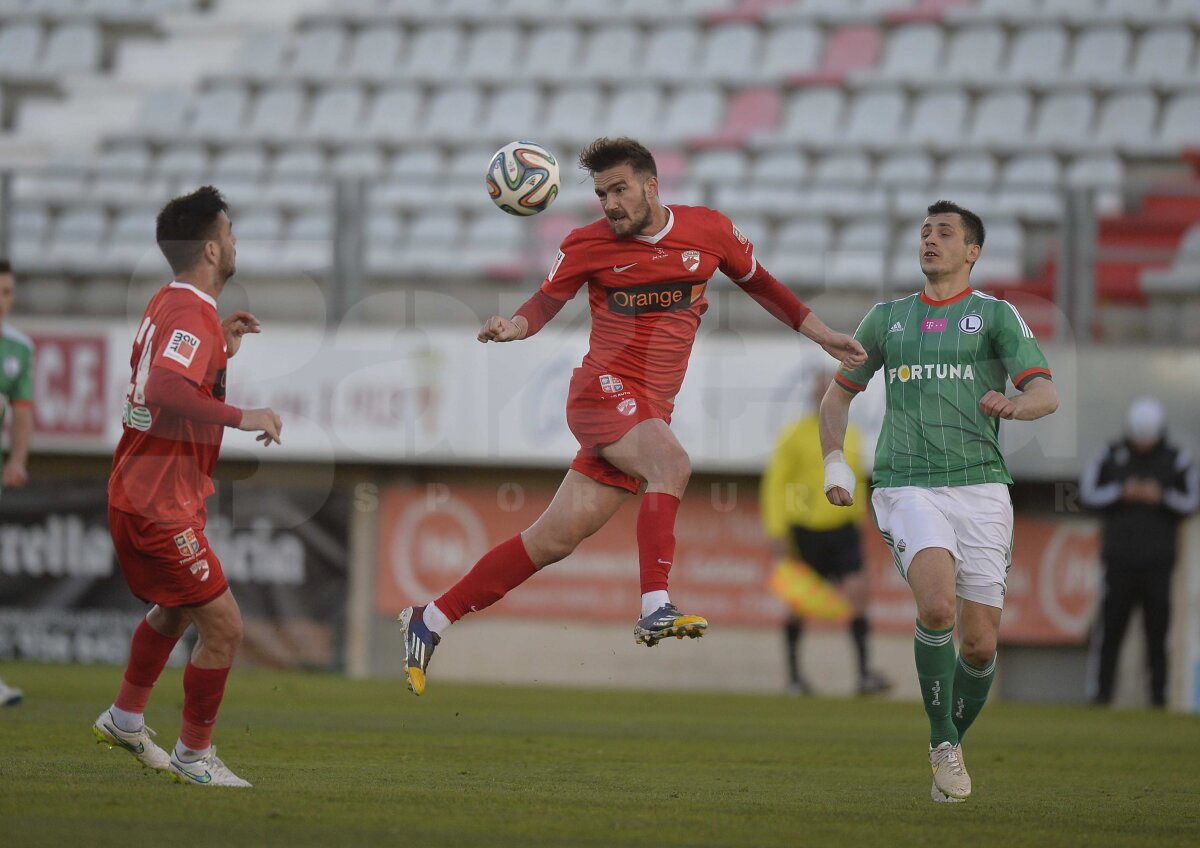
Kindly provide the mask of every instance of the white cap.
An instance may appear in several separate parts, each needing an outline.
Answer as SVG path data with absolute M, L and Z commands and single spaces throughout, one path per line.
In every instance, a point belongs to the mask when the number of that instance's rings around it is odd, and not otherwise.
M 1140 397 L 1133 402 L 1128 410 L 1126 423 L 1128 437 L 1137 442 L 1151 442 L 1156 441 L 1162 436 L 1164 428 L 1164 413 L 1161 404 L 1155 399 L 1151 397 Z

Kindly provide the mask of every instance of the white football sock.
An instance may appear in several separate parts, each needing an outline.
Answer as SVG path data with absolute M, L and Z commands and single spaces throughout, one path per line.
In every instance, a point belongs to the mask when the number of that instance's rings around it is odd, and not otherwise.
M 174 752 L 176 758 L 184 762 L 194 762 L 207 754 L 211 750 L 211 746 L 202 750 L 194 750 L 187 748 L 180 738 L 175 745 Z
M 110 713 L 117 728 L 128 733 L 134 733 L 140 731 L 144 725 L 144 715 L 137 713 L 132 713 L 121 709 L 114 705 L 110 707 Z
M 656 590 L 644 593 L 641 595 L 641 617 L 645 617 L 670 602 L 669 596 L 667 590 Z
M 430 602 L 425 608 L 422 616 L 424 624 L 433 632 L 440 636 L 452 623 L 442 611 L 438 608 L 434 602 Z

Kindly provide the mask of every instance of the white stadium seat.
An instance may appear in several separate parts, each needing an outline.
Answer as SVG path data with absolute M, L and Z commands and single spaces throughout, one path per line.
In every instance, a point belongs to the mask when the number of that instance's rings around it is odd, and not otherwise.
M 379 147 L 355 147 L 341 150 L 332 157 L 329 168 L 331 176 L 338 177 L 352 177 L 373 178 L 382 175 L 385 169 L 383 154 Z
M 1088 82 L 1101 82 L 1122 79 L 1128 74 L 1128 65 L 1131 42 L 1129 31 L 1125 26 L 1115 27 L 1101 27 L 1085 30 L 1076 36 L 1072 57 L 1066 75 L 1070 79 Z
M 582 143 L 589 141 L 599 133 L 606 131 L 600 124 L 600 115 L 607 100 L 598 88 L 589 87 L 567 87 L 558 90 L 549 100 L 541 133 L 548 141 L 557 142 Z
M 380 27 L 362 31 L 356 37 L 350 49 L 350 54 L 345 70 L 349 76 L 356 78 L 384 80 L 392 78 L 398 73 L 398 63 L 404 41 L 401 31 L 394 27 Z
M 627 24 L 615 24 L 601 27 L 594 31 L 584 45 L 582 63 L 567 66 L 565 70 L 568 77 L 592 81 L 606 81 L 624 79 L 635 73 L 642 37 L 640 28 Z
M 685 141 L 690 138 L 707 136 L 715 133 L 719 126 L 724 112 L 724 96 L 721 91 L 711 86 L 683 88 L 669 98 L 656 132 L 641 132 L 642 136 L 652 140 L 657 135 L 667 142 Z
M 33 74 L 42 48 L 42 27 L 35 23 L 20 23 L 12 22 L 0 29 L 0 74 L 19 77 Z
M 871 160 L 866 154 L 857 152 L 833 153 L 818 160 L 814 166 L 812 178 L 814 182 L 838 185 L 846 184 L 861 185 L 870 181 L 872 174 Z
M 296 85 L 283 84 L 263 90 L 258 96 L 251 107 L 251 115 L 248 125 L 241 130 L 252 138 L 272 140 L 285 140 L 293 138 L 297 133 L 306 98 L 303 90 Z
M 902 122 L 906 115 L 906 96 L 898 91 L 885 90 L 859 93 L 852 102 L 846 124 L 843 138 L 852 144 L 873 147 L 888 147 L 901 135 Z
M 450 25 L 421 28 L 411 37 L 407 57 L 402 63 L 401 79 L 428 81 L 446 80 L 455 76 L 460 65 L 463 43 L 463 34 L 459 27 Z
M 882 184 L 890 186 L 898 185 L 923 186 L 933 183 L 934 171 L 934 164 L 931 156 L 923 151 L 887 154 L 879 163 L 876 170 L 876 179 Z
M 650 80 L 681 81 L 693 78 L 697 71 L 700 37 L 699 28 L 691 24 L 668 24 L 652 30 L 643 52 L 643 59 L 638 76 Z
M 942 64 L 941 60 L 944 44 L 943 28 L 933 24 L 914 24 L 894 29 L 887 39 L 879 72 L 882 78 L 901 81 L 928 79 L 937 76 Z
M 476 130 L 478 121 L 481 116 L 482 98 L 480 90 L 474 86 L 456 86 L 437 90 L 431 97 L 426 116 L 420 128 L 422 137 L 442 141 L 460 141 L 469 139 Z
M 418 88 L 405 86 L 385 89 L 378 93 L 368 108 L 365 124 L 360 129 L 362 135 L 369 140 L 398 142 L 416 137 L 419 127 L 418 120 L 422 107 L 422 94 Z
M 1200 138 L 1200 94 L 1188 93 L 1175 95 L 1165 106 L 1162 124 L 1158 138 L 1160 142 L 1173 147 L 1195 145 Z
M 1173 26 L 1149 30 L 1142 34 L 1138 42 L 1130 75 L 1135 80 L 1142 82 L 1179 82 L 1190 78 L 1194 45 L 1193 34 L 1186 29 Z
M 465 58 L 459 74 L 462 80 L 483 81 L 494 79 L 499 68 L 517 68 L 520 57 L 521 32 L 514 26 L 491 26 L 477 28 L 465 46 Z
M 1066 30 L 1061 25 L 1046 25 L 1026 28 L 1018 32 L 1014 38 L 1005 73 L 1009 79 L 1027 82 L 1039 82 L 1060 77 L 1062 71 L 1068 39 Z
M 728 84 L 743 83 L 754 78 L 758 59 L 761 54 L 761 40 L 759 27 L 744 23 L 712 27 L 701 49 L 696 75 L 700 80 L 718 80 Z
M 1006 37 L 1002 28 L 995 26 L 977 26 L 956 31 L 949 45 L 944 75 L 946 79 L 968 82 L 984 82 L 997 79 L 1001 74 L 1001 63 L 1005 53 Z
M 1112 95 L 1103 104 L 1092 140 L 1101 146 L 1145 146 L 1152 142 L 1157 121 L 1158 106 L 1156 97 L 1150 92 L 1139 91 Z
M 1061 168 L 1059 160 L 1055 155 L 1042 153 L 1043 154 L 1026 154 L 1012 157 L 1003 168 L 1001 174 L 1001 182 L 1003 186 L 1021 189 L 1041 188 L 1048 187 L 1053 188 L 1059 185 L 1061 178 Z
M 188 135 L 205 138 L 231 139 L 240 134 L 249 100 L 249 96 L 245 87 L 239 84 L 227 84 L 207 89 L 198 95 L 193 105 Z
M 969 105 L 967 93 L 956 89 L 941 91 L 933 91 L 923 95 L 909 111 L 909 122 L 903 137 L 909 144 L 918 144 L 934 148 L 953 147 L 962 142 Z
M 518 78 L 552 81 L 557 79 L 562 68 L 573 66 L 581 52 L 582 38 L 578 27 L 571 25 L 555 25 L 533 30 L 523 51 L 524 62 L 511 67 L 511 73 Z
M 365 107 L 365 96 L 363 90 L 356 85 L 336 85 L 322 89 L 315 99 L 301 135 L 308 138 L 317 138 L 327 140 L 347 141 L 355 138 L 360 134 Z
M 1026 138 L 1032 107 L 1030 95 L 1023 91 L 998 91 L 981 97 L 975 104 L 974 115 L 968 136 L 973 143 L 982 144 L 1006 143 L 1021 146 Z
M 1043 98 L 1034 121 L 1031 139 L 1037 145 L 1078 147 L 1088 141 L 1091 135 L 1095 106 L 1093 96 L 1088 92 L 1067 91 L 1053 94 Z
M 688 173 L 690 178 L 706 181 L 725 182 L 740 182 L 746 179 L 749 169 L 745 154 L 739 149 L 719 149 L 697 153 L 689 162 Z
M 610 98 L 604 121 L 599 125 L 597 134 L 638 136 L 648 128 L 656 125 L 662 113 L 663 98 L 660 90 L 656 87 L 645 86 L 634 88 L 622 88 Z
M 784 116 L 778 134 L 780 140 L 788 142 L 833 142 L 838 139 L 845 102 L 843 92 L 834 88 L 814 88 L 802 90 L 789 98 L 784 110 Z
M 767 35 L 760 68 L 760 75 L 764 80 L 773 82 L 798 74 L 814 71 L 820 61 L 823 42 L 822 34 L 816 27 L 807 24 L 783 24 L 773 27 Z
M 96 70 L 100 66 L 101 52 L 101 36 L 98 27 L 89 23 L 80 23 L 59 26 L 53 29 L 47 39 L 39 69 L 42 74 L 53 77 L 74 73 L 84 73 Z
M 289 71 L 291 75 L 305 78 L 324 79 L 330 78 L 342 64 L 346 51 L 346 31 L 340 27 L 319 27 L 303 31 L 296 40 Z
M 485 100 L 484 106 L 485 116 L 479 127 L 479 132 L 483 137 L 505 141 L 521 138 L 533 138 L 538 136 L 542 123 L 543 97 L 540 88 L 528 85 L 501 88 Z
M 997 179 L 999 170 L 995 157 L 985 153 L 968 153 L 949 157 L 942 165 L 938 179 L 942 185 L 975 187 L 992 185 Z

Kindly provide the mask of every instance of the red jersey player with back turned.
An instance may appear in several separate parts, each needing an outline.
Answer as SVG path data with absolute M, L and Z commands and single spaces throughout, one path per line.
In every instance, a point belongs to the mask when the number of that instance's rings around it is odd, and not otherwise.
M 834 332 L 754 260 L 753 246 L 723 214 L 704 207 L 664 206 L 659 198 L 656 164 L 649 150 L 631 138 L 599 138 L 583 151 L 578 162 L 591 175 L 605 218 L 570 232 L 541 288 L 510 320 L 492 316 L 478 334 L 479 341 L 509 342 L 531 337 L 587 283 L 592 320 L 590 350 L 571 379 L 567 407 L 568 424 L 581 446 L 551 504 L 531 527 L 487 552 L 460 581 L 434 602 L 402 611 L 407 684 L 418 696 L 425 690 L 427 665 L 446 628 L 465 614 L 487 608 L 542 568 L 564 558 L 608 521 L 629 497 L 645 488 L 637 521 L 642 604 L 635 640 L 650 647 L 670 636 L 702 637 L 708 623 L 702 616 L 682 614 L 669 600 L 668 575 L 674 557 L 676 512 L 691 473 L 689 458 L 669 427 L 674 401 L 683 379 L 698 326 L 707 306 L 705 287 L 716 270 L 722 271 L 774 316 L 822 346 L 831 356 L 851 367 L 867 358 L 861 345 L 848 335 Z
M 242 634 L 240 613 L 215 554 L 204 535 L 207 497 L 215 491 L 211 479 L 225 427 L 257 432 L 264 445 L 280 442 L 281 420 L 270 408 L 243 410 L 224 403 L 227 360 L 237 354 L 243 334 L 260 332 L 258 320 L 239 310 L 221 322 L 215 302 L 235 270 L 236 242 L 223 197 L 210 185 L 169 202 L 157 217 L 156 240 L 173 271 L 175 279 L 156 293 L 147 307 L 133 343 L 130 380 L 124 405 L 122 437 L 116 450 L 109 485 L 109 522 L 118 560 L 130 589 L 142 601 L 154 604 L 134 633 L 122 684 L 113 705 L 98 716 L 92 730 L 99 741 L 128 750 L 146 767 L 169 772 L 175 780 L 192 785 L 250 787 L 218 759 L 210 740 L 230 667 Z M 194 623 L 200 636 L 183 674 L 183 718 L 179 740 L 170 756 L 153 742 L 142 717 L 153 687 L 179 638 Z

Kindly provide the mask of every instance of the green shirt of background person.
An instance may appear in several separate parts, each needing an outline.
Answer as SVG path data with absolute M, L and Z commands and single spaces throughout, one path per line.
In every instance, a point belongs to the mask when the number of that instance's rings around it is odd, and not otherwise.
M 0 259 L 0 393 L 6 401 L 0 409 L 0 424 L 7 423 L 9 427 L 9 446 L 4 462 L 1 482 L 4 489 L 24 486 L 28 479 L 27 464 L 33 428 L 33 378 L 34 348 L 30 338 L 12 326 L 7 319 L 15 298 L 15 279 L 9 260 Z
M 15 280 L 9 261 L 0 257 L 0 392 L 5 402 L 0 405 L 0 426 L 4 425 L 6 416 L 10 416 L 9 449 L 0 480 L 4 489 L 24 486 L 28 479 L 26 467 L 33 427 L 32 389 L 33 345 L 29 338 L 9 325 L 7 318 L 15 298 Z M 0 679 L 0 706 L 13 706 L 23 701 L 23 692 Z

